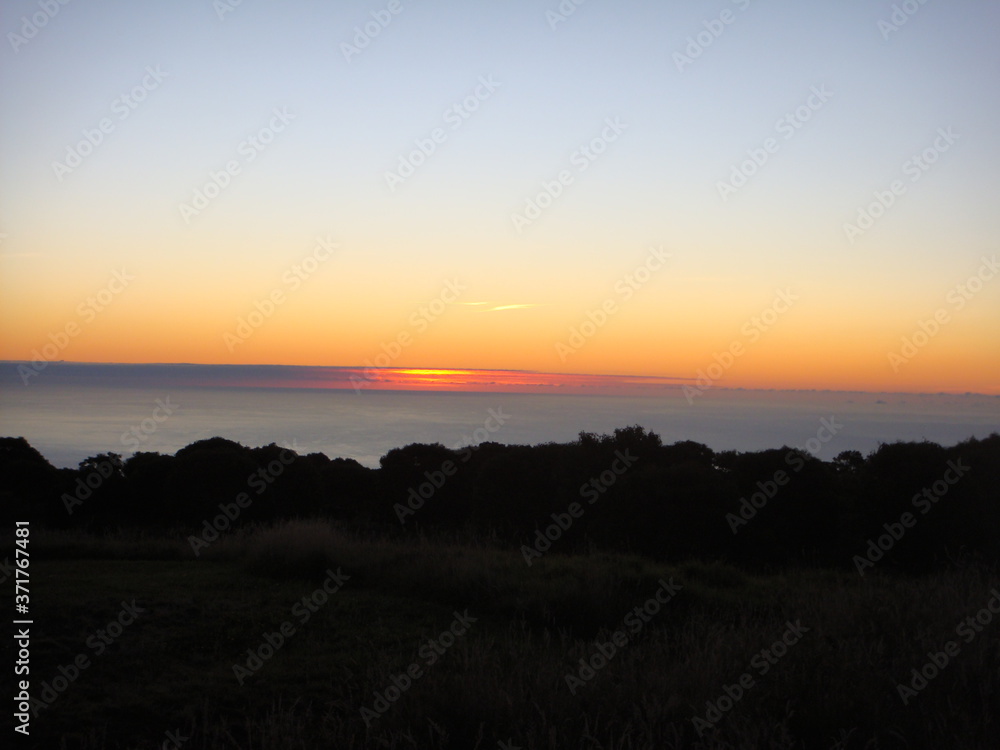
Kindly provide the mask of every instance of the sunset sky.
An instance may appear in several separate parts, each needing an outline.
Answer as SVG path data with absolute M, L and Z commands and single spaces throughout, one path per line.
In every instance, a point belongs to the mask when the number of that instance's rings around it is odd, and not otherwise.
M 880 0 L 687 2 L 378 0 L 371 2 L 183 0 L 167 3 L 79 0 L 64 5 L 10 0 L 0 23 L 0 359 L 138 363 L 166 362 L 504 370 L 650 377 L 734 387 L 1000 393 L 999 139 L 1000 5 L 964 0 L 905 4 L 912 16 Z

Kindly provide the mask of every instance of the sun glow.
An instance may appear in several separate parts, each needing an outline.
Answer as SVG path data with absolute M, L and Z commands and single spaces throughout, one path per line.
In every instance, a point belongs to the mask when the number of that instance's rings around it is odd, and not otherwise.
M 547 393 L 558 392 L 568 393 L 631 392 L 648 392 L 666 387 L 676 387 L 679 383 L 677 379 L 648 377 L 589 375 L 490 369 L 376 368 L 361 370 L 347 376 L 348 368 L 336 368 L 336 379 L 343 380 L 347 377 L 354 385 L 379 390 L 407 390 Z M 332 384 L 327 387 L 339 387 Z
M 412 376 L 436 377 L 465 375 L 473 374 L 474 371 L 468 370 L 446 369 L 399 369 L 394 371 L 399 375 Z

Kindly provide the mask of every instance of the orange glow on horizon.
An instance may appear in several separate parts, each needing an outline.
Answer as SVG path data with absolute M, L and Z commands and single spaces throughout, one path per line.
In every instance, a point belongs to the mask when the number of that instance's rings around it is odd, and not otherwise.
M 588 375 L 490 369 L 400 368 L 366 368 L 346 377 L 353 387 L 380 390 L 410 390 L 456 392 L 517 392 L 530 393 L 621 392 L 639 393 L 668 386 L 676 386 L 677 382 L 672 379 L 649 377 Z M 341 387 L 350 368 L 336 369 L 325 387 Z

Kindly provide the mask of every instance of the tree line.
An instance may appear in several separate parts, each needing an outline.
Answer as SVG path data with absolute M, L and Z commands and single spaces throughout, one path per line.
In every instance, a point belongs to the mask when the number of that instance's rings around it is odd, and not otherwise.
M 664 445 L 659 436 L 635 424 L 606 434 L 581 433 L 575 442 L 517 446 L 489 442 L 452 450 L 440 444 L 413 444 L 388 451 L 373 470 L 354 461 L 272 445 L 251 448 L 220 437 L 197 441 L 171 455 L 142 451 L 124 459 L 114 452 L 91 456 L 74 469 L 56 469 L 23 438 L 0 438 L 0 507 L 8 522 L 25 519 L 46 527 L 100 532 L 131 527 L 197 531 L 226 508 L 240 508 L 232 527 L 301 518 L 325 518 L 402 535 L 443 531 L 489 537 L 520 547 L 529 561 L 536 553 L 573 553 L 596 549 L 635 553 L 663 560 L 716 559 L 749 566 L 829 565 L 921 571 L 958 561 L 996 562 L 1000 557 L 1000 433 L 946 447 L 928 441 L 885 443 L 868 455 L 846 450 L 828 461 L 790 447 L 749 452 L 715 451 L 691 440 Z

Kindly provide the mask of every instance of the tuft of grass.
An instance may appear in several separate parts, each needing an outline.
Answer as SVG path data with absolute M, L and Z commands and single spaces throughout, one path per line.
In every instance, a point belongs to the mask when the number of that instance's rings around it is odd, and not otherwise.
M 123 529 L 94 534 L 73 530 L 49 529 L 35 526 L 31 531 L 31 547 L 36 554 L 47 559 L 73 560 L 77 559 L 130 560 L 179 560 L 190 556 L 190 547 L 182 533 L 173 534 L 160 530 L 155 531 L 144 529 Z

